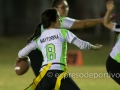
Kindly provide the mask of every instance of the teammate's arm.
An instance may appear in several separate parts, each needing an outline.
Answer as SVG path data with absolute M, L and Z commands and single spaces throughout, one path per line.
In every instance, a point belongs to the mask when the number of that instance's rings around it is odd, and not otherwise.
M 75 20 L 75 21 L 71 27 L 70 29 L 80 29 L 92 27 L 97 25 L 103 23 L 104 19 L 105 18 L 101 18 L 99 19 L 93 19 L 79 20 Z M 116 16 L 115 14 L 110 14 L 112 15 L 109 15 L 110 20 L 114 19 Z
M 108 29 L 116 32 L 120 32 L 120 25 L 116 23 L 111 22 L 109 17 L 112 12 L 114 8 L 114 4 L 113 3 L 115 2 L 111 1 L 109 1 L 106 3 L 107 11 L 104 18 L 104 26 L 108 28 Z
M 108 1 L 106 4 L 107 11 L 104 18 L 104 26 L 111 30 L 113 29 L 114 25 L 114 23 L 110 21 L 110 17 L 109 19 L 111 12 L 112 14 L 112 12 L 114 8 L 113 1 Z
M 62 19 L 61 28 L 65 29 L 63 28 L 68 29 L 74 30 L 75 29 L 80 29 L 92 27 L 99 24 L 103 23 L 104 19 L 103 21 L 103 17 L 102 19 L 91 19 L 81 20 L 77 20 L 67 17 L 63 17 Z M 115 18 L 116 17 L 115 14 L 113 14 L 109 16 L 111 20 Z
M 75 20 L 75 21 L 71 27 L 70 29 L 80 29 L 92 27 L 94 26 L 102 23 L 102 19 L 89 19 L 85 20 Z
M 81 20 L 77 20 L 67 17 L 63 17 L 65 18 L 62 18 L 61 28 L 70 29 L 81 29 L 90 27 L 94 26 L 98 24 L 101 24 L 102 23 L 102 19 L 93 19 Z

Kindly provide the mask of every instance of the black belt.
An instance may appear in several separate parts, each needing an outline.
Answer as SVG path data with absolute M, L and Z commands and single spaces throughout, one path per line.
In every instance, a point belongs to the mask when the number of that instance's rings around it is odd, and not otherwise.
M 61 64 L 59 65 L 67 66 L 65 64 L 61 63 L 52 63 L 52 65 L 55 64 Z M 44 64 L 46 65 L 42 65 L 43 68 L 45 66 L 49 64 Z

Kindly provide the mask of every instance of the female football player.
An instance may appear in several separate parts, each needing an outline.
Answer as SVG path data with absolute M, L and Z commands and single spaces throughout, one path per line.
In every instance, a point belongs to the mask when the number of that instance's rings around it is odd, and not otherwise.
M 41 50 L 44 60 L 43 61 L 42 66 L 40 69 L 40 73 L 33 82 L 26 90 L 35 90 L 35 88 L 40 88 L 36 90 L 54 90 L 52 89 L 59 90 L 80 90 L 80 89 L 76 84 L 69 76 L 67 77 L 66 78 L 67 72 L 66 54 L 67 50 L 67 42 L 68 42 L 75 45 L 81 49 L 88 50 L 97 50 L 101 48 L 103 46 L 98 44 L 97 45 L 93 45 L 88 42 L 82 40 L 78 38 L 71 32 L 69 30 L 63 29 L 60 28 L 60 20 L 61 22 L 58 12 L 54 9 L 49 9 L 45 11 L 44 11 L 41 16 L 42 21 L 41 22 L 39 25 L 39 27 L 43 26 L 44 30 L 41 35 L 40 31 L 41 32 L 39 28 L 36 28 L 34 33 L 33 33 L 32 37 L 29 38 L 29 44 L 27 44 L 24 48 L 19 51 L 18 55 L 19 59 L 21 59 L 27 56 L 31 51 L 36 49 L 37 47 L 40 51 Z
M 114 8 L 114 6 L 113 2 L 114 4 L 113 0 L 111 0 L 106 3 L 107 11 L 105 15 L 104 22 L 104 26 L 113 31 L 116 32 L 118 38 L 117 39 L 116 43 L 112 49 L 112 51 L 110 53 L 106 63 L 106 68 L 108 73 L 114 81 L 116 81 L 120 86 L 120 24 L 115 23 L 111 22 L 110 23 L 110 18 L 109 17 L 112 12 Z
M 73 30 L 76 29 L 80 29 L 92 27 L 99 24 L 102 24 L 103 18 L 97 19 L 93 19 L 81 20 L 77 20 L 67 17 L 66 17 L 68 13 L 69 9 L 69 6 L 66 0 L 53 0 L 52 4 L 52 8 L 56 9 L 60 15 L 60 17 L 62 21 L 60 24 L 61 24 L 61 28 L 69 29 Z M 34 50 L 28 55 L 30 58 L 31 62 L 31 66 L 36 76 L 40 75 L 39 74 L 39 68 L 41 67 L 43 59 L 42 53 L 37 49 L 35 50 Z M 43 26 L 41 28 L 41 32 L 39 33 L 42 33 L 44 31 Z M 35 28 L 38 29 L 40 28 L 40 25 L 39 25 Z M 114 15 L 113 16 L 112 14 L 111 19 L 114 19 Z

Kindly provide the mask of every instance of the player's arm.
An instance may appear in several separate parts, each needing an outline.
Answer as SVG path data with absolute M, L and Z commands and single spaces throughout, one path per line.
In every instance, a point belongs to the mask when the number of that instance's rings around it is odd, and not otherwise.
M 106 4 L 107 11 L 104 18 L 104 26 L 108 28 L 108 29 L 116 32 L 120 32 L 120 25 L 116 23 L 111 22 L 109 16 L 110 18 L 110 15 L 112 12 L 114 8 L 114 4 L 113 3 L 115 2 L 111 1 L 108 1 Z
M 62 18 L 61 28 L 69 29 L 73 30 L 76 29 L 80 29 L 92 27 L 99 24 L 103 23 L 104 18 L 103 20 L 103 18 L 97 19 L 91 19 L 81 20 L 77 20 L 67 17 L 63 17 L 65 18 Z M 115 14 L 112 14 L 110 17 L 111 20 L 115 18 Z
M 102 19 L 95 19 L 81 20 L 77 20 L 67 17 L 66 17 L 62 18 L 62 20 L 61 27 L 67 29 L 81 29 L 90 27 L 94 26 L 98 24 L 101 24 L 102 23 Z
M 61 30 L 62 33 L 64 33 L 64 35 L 62 35 L 63 37 L 66 41 L 75 45 L 81 49 L 86 50 L 90 50 L 94 49 L 95 50 L 101 48 L 101 45 L 93 45 L 88 42 L 85 41 L 78 38 L 71 32 L 67 30 Z
M 19 58 L 23 58 L 27 56 L 31 51 L 36 49 L 37 47 L 37 43 L 34 41 L 32 41 L 28 44 L 22 49 L 18 52 L 18 56 Z
M 86 50 L 96 50 L 101 48 L 103 46 L 99 44 L 93 45 L 90 43 L 86 41 L 80 39 L 76 37 L 75 36 L 71 43 L 75 45 L 81 49 Z
M 109 19 L 111 12 L 112 14 L 112 12 L 114 8 L 113 1 L 108 1 L 106 4 L 107 11 L 104 18 L 104 26 L 111 30 L 113 29 L 114 25 L 114 23 L 110 21 L 110 17 Z
M 70 29 L 80 29 L 92 27 L 94 26 L 102 23 L 102 19 L 88 19 L 84 20 L 75 20 L 75 21 L 71 27 Z

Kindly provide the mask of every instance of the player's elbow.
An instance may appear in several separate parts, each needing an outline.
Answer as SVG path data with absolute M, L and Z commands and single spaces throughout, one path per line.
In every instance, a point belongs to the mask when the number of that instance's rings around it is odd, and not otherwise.
M 111 23 L 103 23 L 104 26 L 109 29 L 112 30 L 113 26 Z
M 18 52 L 18 57 L 21 58 L 25 57 L 24 56 L 21 50 Z
M 104 22 L 103 25 L 106 27 L 108 27 L 108 24 Z

